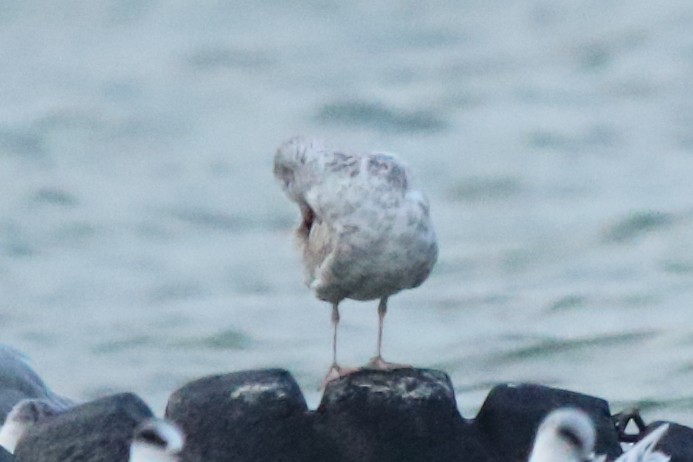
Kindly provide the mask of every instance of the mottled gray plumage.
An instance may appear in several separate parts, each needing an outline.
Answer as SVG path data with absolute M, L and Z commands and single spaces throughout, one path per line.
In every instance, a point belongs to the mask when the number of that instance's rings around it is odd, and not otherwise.
M 343 299 L 367 300 L 381 299 L 379 310 L 381 321 L 385 313 L 387 297 L 405 289 L 417 287 L 428 277 L 436 261 L 438 252 L 436 237 L 429 215 L 429 204 L 423 193 L 413 187 L 408 168 L 393 155 L 384 153 L 351 153 L 329 148 L 321 141 L 296 136 L 283 144 L 277 151 L 274 158 L 274 174 L 288 197 L 298 204 L 303 219 L 296 234 L 302 253 L 307 284 L 319 299 L 332 303 L 335 328 L 339 318 L 337 306 Z M 378 364 L 371 364 L 377 367 L 384 365 L 378 348 Z

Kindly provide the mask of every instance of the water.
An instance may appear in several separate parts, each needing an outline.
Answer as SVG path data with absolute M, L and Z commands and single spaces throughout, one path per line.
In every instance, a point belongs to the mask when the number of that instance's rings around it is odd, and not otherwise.
M 56 391 L 80 400 L 127 389 L 141 394 L 160 414 L 170 392 L 190 379 L 218 372 L 274 366 L 292 370 L 314 407 L 319 399 L 318 385 L 330 362 L 329 309 L 303 287 L 299 259 L 290 242 L 299 215 L 274 182 L 271 172 L 272 153 L 283 140 L 297 133 L 320 135 L 346 148 L 391 150 L 408 160 L 428 194 L 440 240 L 440 261 L 424 286 L 392 297 L 385 327 L 384 354 L 389 360 L 442 369 L 452 375 L 462 413 L 471 418 L 492 385 L 501 381 L 535 381 L 609 398 L 615 411 L 640 404 L 647 419 L 668 418 L 693 426 L 693 131 L 693 5 L 687 0 L 657 2 L 597 1 L 435 1 L 426 5 L 408 1 L 195 2 L 142 0 L 89 2 L 6 1 L 0 8 L 0 339 L 32 356 L 36 368 Z M 345 365 L 364 364 L 375 350 L 377 303 L 344 302 L 338 354 Z

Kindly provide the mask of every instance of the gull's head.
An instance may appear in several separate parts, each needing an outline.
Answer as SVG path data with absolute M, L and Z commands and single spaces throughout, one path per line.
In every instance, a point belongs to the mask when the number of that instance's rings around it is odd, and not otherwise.
M 184 442 L 184 435 L 178 426 L 172 422 L 165 419 L 152 418 L 144 421 L 136 427 L 130 448 L 130 462 L 173 462 L 178 460 L 178 455 L 183 448 Z
M 561 408 L 548 414 L 538 428 L 530 457 L 528 462 L 584 462 L 592 459 L 596 438 L 596 432 L 593 422 L 585 412 L 575 408 Z
M 282 144 L 277 150 L 274 157 L 274 174 L 286 194 L 294 201 L 301 202 L 303 195 L 303 182 L 306 178 L 302 178 L 307 172 L 302 167 L 306 165 L 309 160 L 313 158 L 315 153 L 325 150 L 322 141 L 301 136 L 294 136 Z
M 13 452 L 18 442 L 24 434 L 31 426 L 57 414 L 63 411 L 63 408 L 45 399 L 24 399 L 15 404 L 7 416 L 4 423 L 0 429 L 0 446 L 3 446 L 8 452 Z
M 302 217 L 302 221 L 296 232 L 298 246 L 306 246 L 315 218 L 315 213 L 305 198 L 306 190 L 314 180 L 313 176 L 315 172 L 307 165 L 316 161 L 319 156 L 324 153 L 325 147 L 322 141 L 300 136 L 294 136 L 285 142 L 279 147 L 274 156 L 274 174 L 282 189 L 292 201 L 298 204 Z

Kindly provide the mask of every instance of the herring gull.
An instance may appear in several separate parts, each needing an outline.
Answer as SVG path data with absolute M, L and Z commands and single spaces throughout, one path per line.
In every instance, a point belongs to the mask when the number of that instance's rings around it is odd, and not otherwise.
M 340 367 L 337 362 L 336 346 L 339 318 L 339 303 L 346 298 L 363 301 L 378 299 L 378 330 L 376 354 L 365 367 L 379 369 L 390 369 L 403 366 L 384 361 L 381 354 L 383 320 L 386 313 L 388 297 L 402 290 L 418 287 L 428 277 L 436 261 L 438 253 L 437 241 L 429 213 L 429 204 L 425 195 L 413 186 L 408 168 L 394 155 L 382 152 L 358 153 L 332 149 L 319 140 L 301 137 L 293 137 L 280 146 L 274 157 L 274 174 L 287 196 L 299 206 L 302 220 L 296 232 L 297 241 L 302 253 L 306 283 L 318 298 L 332 304 L 333 341 L 332 346 L 333 360 L 325 382 L 349 373 L 354 370 Z

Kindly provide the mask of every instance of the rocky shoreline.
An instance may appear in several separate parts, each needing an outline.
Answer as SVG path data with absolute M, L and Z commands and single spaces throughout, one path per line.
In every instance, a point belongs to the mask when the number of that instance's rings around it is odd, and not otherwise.
M 297 383 L 288 371 L 277 369 L 245 371 L 204 377 L 186 384 L 171 395 L 164 416 L 179 425 L 187 439 L 179 460 L 194 462 L 238 461 L 337 462 L 409 462 L 428 461 L 501 462 L 526 460 L 539 422 L 550 410 L 565 406 L 581 407 L 593 419 L 598 433 L 596 452 L 612 460 L 622 453 L 620 443 L 644 435 L 653 423 L 638 434 L 625 435 L 622 427 L 627 423 L 621 415 L 613 416 L 607 401 L 580 393 L 533 384 L 501 384 L 492 389 L 475 418 L 465 418 L 458 411 L 451 381 L 445 372 L 413 368 L 388 371 L 363 370 L 329 383 L 317 409 L 310 410 Z M 13 460 L 10 454 L 0 455 L 0 459 L 30 462 L 69 461 L 126 461 L 134 427 L 154 413 L 136 394 L 124 393 L 78 405 L 30 428 L 19 442 Z M 674 462 L 693 461 L 693 429 L 674 423 L 658 446 Z

